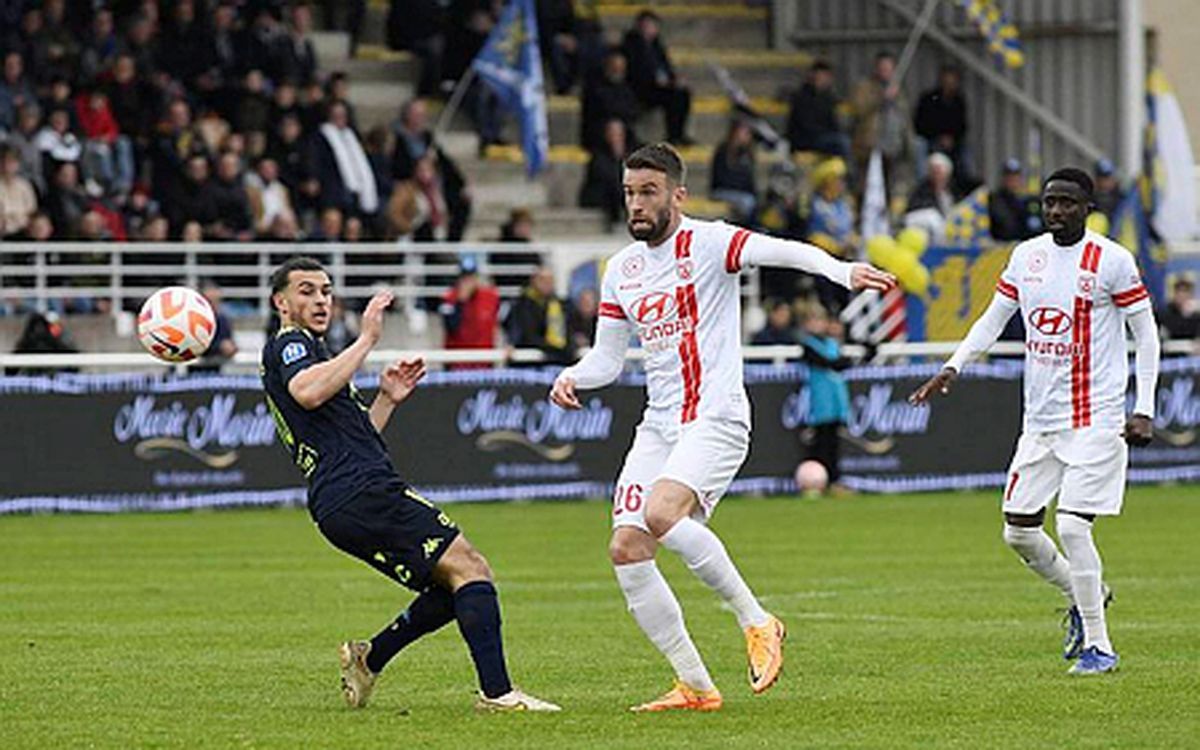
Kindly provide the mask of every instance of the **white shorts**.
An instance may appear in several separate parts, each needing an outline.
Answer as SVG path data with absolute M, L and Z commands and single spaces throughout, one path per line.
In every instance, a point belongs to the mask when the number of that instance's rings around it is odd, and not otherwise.
M 1047 507 L 1057 493 L 1058 509 L 1097 515 L 1119 515 L 1123 503 L 1128 455 L 1128 448 L 1119 431 L 1110 427 L 1091 427 L 1047 433 L 1022 433 L 1009 470 L 1003 501 L 1003 512 L 1025 515 L 1035 514 Z
M 708 519 L 740 468 L 748 453 L 750 429 L 737 421 L 701 417 L 688 425 L 666 425 L 643 422 L 638 427 L 617 482 L 613 502 L 613 527 L 633 526 L 648 532 L 645 517 L 645 506 L 654 482 L 659 479 L 670 479 L 691 487 L 698 499 L 697 519 L 704 521 Z

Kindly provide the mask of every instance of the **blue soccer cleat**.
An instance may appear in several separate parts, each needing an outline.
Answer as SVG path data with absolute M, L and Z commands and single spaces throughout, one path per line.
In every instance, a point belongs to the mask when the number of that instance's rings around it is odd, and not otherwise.
M 1063 660 L 1071 661 L 1079 657 L 1083 650 L 1085 635 L 1081 615 L 1077 606 L 1073 605 L 1066 610 L 1063 620 L 1063 626 L 1066 630 L 1063 641 Z M 1110 587 L 1103 583 L 1103 603 L 1106 610 L 1115 597 Z
M 1076 675 L 1091 675 L 1108 673 L 1116 670 L 1119 662 L 1119 656 L 1115 654 L 1109 654 L 1101 651 L 1094 645 L 1083 650 L 1078 660 L 1069 670 L 1069 674 Z

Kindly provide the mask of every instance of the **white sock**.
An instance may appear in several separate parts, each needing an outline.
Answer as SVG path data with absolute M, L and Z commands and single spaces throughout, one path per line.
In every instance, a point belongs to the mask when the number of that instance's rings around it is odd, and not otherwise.
M 761 626 L 768 624 L 769 616 L 759 603 L 733 563 L 720 539 L 706 526 L 691 518 L 685 518 L 678 522 L 659 540 L 663 546 L 680 555 L 692 572 L 701 580 L 720 595 L 734 610 L 740 627 Z
M 1071 574 L 1072 567 L 1042 527 L 1024 527 L 1005 523 L 1003 535 L 1005 542 L 1016 551 L 1030 569 L 1061 591 L 1071 606 L 1075 603 Z
M 715 686 L 685 626 L 682 610 L 675 596 L 658 569 L 654 559 L 642 562 L 614 566 L 617 579 L 626 599 L 629 611 L 648 638 L 669 661 L 681 681 L 698 690 L 712 690 Z
M 1114 653 L 1107 631 L 1102 590 L 1102 564 L 1092 537 L 1092 522 L 1070 513 L 1058 513 L 1057 518 L 1057 531 L 1070 561 L 1071 578 L 1076 601 L 1083 621 L 1085 637 L 1085 648 L 1095 646 L 1105 653 Z

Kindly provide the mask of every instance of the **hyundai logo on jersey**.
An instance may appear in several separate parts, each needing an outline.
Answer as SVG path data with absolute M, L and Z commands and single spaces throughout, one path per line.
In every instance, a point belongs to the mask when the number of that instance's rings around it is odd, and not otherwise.
M 653 292 L 645 295 L 634 302 L 633 309 L 634 316 L 639 323 L 646 325 L 651 325 L 673 316 L 676 311 L 676 301 L 674 295 L 666 292 Z
M 1037 308 L 1030 313 L 1029 320 L 1031 326 L 1044 335 L 1051 336 L 1061 335 L 1071 330 L 1072 322 L 1070 315 L 1065 311 L 1055 307 L 1042 306 Z

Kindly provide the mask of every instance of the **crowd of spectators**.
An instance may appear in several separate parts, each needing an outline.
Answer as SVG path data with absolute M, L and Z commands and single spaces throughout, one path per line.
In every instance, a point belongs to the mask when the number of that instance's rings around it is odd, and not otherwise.
M 344 72 L 322 70 L 311 36 L 313 8 L 305 2 L 285 3 L 275 0 L 185 0 L 70 4 L 62 0 L 6 2 L 4 11 L 17 20 L 0 34 L 3 65 L 0 88 L 0 239 L 247 241 L 251 240 L 461 239 L 470 215 L 470 189 L 461 171 L 433 141 L 423 102 L 405 103 L 394 125 L 360 132 L 348 94 L 351 81 Z M 337 22 L 341 8 L 352 30 L 361 23 L 361 3 L 323 3 L 327 23 Z

